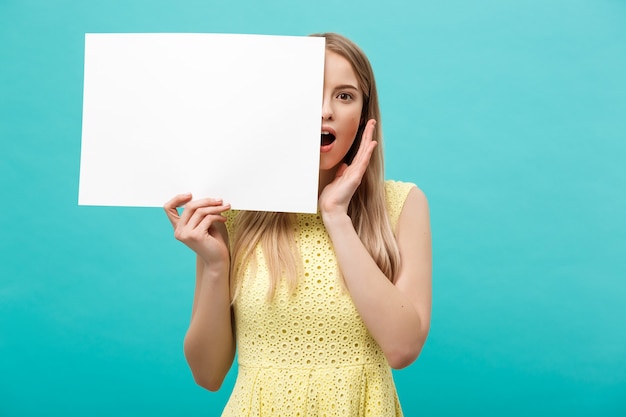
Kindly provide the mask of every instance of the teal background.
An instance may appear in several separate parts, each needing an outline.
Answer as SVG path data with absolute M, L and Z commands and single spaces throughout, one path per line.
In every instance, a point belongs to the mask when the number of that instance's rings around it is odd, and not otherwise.
M 368 53 L 377 75 L 383 115 L 388 177 L 418 183 L 429 197 L 434 241 L 434 302 L 431 334 L 419 359 L 410 368 L 394 373 L 406 416 L 626 416 L 626 2 L 617 0 L 339 1 L 70 1 L 0 0 L 0 211 L 0 416 L 218 416 L 233 384 L 235 372 L 230 373 L 220 393 L 210 393 L 195 386 L 182 355 L 182 341 L 190 314 L 194 269 L 193 254 L 173 239 L 168 221 L 160 209 L 78 207 L 77 202 L 81 129 L 84 32 L 214 32 L 301 35 L 321 31 L 337 31 L 354 39 Z

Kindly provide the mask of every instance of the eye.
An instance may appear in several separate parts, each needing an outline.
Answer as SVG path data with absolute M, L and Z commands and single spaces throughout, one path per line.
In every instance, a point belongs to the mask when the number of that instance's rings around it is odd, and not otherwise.
M 339 93 L 337 96 L 338 99 L 344 101 L 352 100 L 353 98 L 353 96 L 349 93 L 341 92 L 343 93 Z

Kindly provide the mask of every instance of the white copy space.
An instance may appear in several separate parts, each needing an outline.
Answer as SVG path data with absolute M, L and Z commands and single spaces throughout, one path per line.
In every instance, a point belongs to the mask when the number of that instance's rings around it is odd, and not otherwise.
M 324 50 L 324 38 L 255 35 L 199 34 L 87 34 L 85 40 L 85 68 L 79 204 L 114 206 L 159 206 L 176 194 L 192 191 L 194 198 L 219 197 L 236 209 L 269 211 L 316 212 L 317 200 Z

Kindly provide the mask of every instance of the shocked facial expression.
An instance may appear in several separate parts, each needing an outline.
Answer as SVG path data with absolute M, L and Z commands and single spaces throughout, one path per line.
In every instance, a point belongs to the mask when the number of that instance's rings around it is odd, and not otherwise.
M 320 156 L 320 170 L 335 170 L 345 157 L 353 143 L 361 122 L 361 116 L 363 104 L 363 95 L 355 73 L 349 61 L 340 55 L 327 50 L 325 55 L 324 78 Z

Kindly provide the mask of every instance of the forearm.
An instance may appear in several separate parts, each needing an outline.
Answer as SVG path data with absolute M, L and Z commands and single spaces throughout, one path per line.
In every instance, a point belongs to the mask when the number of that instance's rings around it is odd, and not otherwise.
M 418 355 L 426 338 L 427 328 L 422 321 L 417 310 L 407 295 L 391 283 L 379 268 L 359 238 L 349 217 L 344 214 L 331 216 L 326 214 L 324 220 L 334 248 L 343 277 L 357 310 L 369 331 L 380 346 L 392 367 L 401 368 L 413 362 Z
M 228 266 L 213 268 L 198 268 L 196 290 L 191 321 L 184 342 L 184 350 L 187 361 L 198 384 L 212 391 L 219 389 L 224 378 L 231 367 L 235 352 L 235 345 L 232 322 L 228 273 Z

